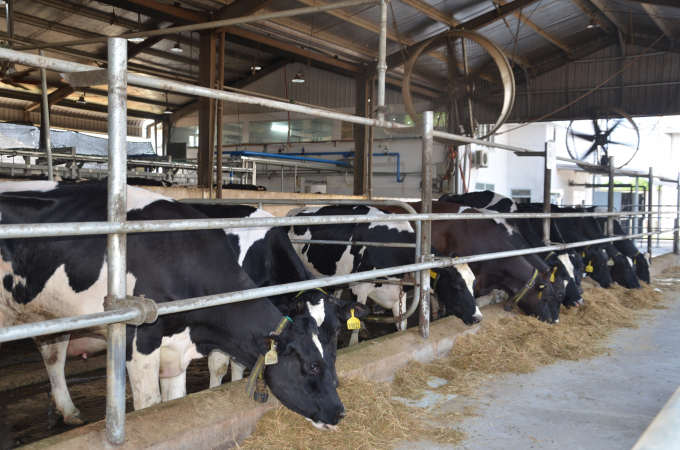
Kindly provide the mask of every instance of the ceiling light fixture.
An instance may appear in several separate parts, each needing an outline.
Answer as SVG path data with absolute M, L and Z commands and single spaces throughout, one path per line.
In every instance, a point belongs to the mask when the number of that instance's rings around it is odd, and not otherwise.
M 179 34 L 178 37 L 178 41 L 171 50 L 172 51 L 176 53 L 180 53 L 183 51 L 180 45 L 181 41 L 181 34 Z
M 146 39 L 143 37 L 132 37 L 134 38 L 129 38 L 128 41 L 134 43 L 140 43 L 144 41 Z M 140 14 L 138 12 L 138 22 L 137 29 L 131 31 L 135 33 L 142 31 Z
M 251 70 L 258 71 L 262 69 L 262 67 L 260 66 L 253 66 L 252 65 Z
M 173 112 L 174 111 L 170 110 L 168 103 L 168 95 L 166 91 L 166 108 L 164 112 L 162 113 L 168 115 L 173 114 Z
M 303 83 L 305 82 L 304 73 L 302 68 L 300 68 L 300 69 L 292 80 L 293 83 Z
M 87 104 L 87 101 L 85 99 L 85 91 L 83 91 L 83 93 L 76 102 L 80 104 Z
M 590 22 L 587 26 L 588 29 L 592 29 L 600 27 L 599 23 L 594 19 L 591 18 Z

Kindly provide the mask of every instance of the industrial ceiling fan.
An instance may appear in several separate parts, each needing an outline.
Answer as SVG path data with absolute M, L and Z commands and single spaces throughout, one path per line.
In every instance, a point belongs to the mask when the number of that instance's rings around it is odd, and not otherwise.
M 613 156 L 616 168 L 621 168 L 625 166 L 633 159 L 639 148 L 640 139 L 639 130 L 632 117 L 621 109 L 611 106 L 597 106 L 583 111 L 576 118 L 571 121 L 567 131 L 566 142 L 568 152 L 573 159 L 608 166 L 609 158 Z
M 422 113 L 431 109 L 434 113 L 434 129 L 479 138 L 484 138 L 494 133 L 507 119 L 513 106 L 515 95 L 515 84 L 512 70 L 501 49 L 489 40 L 474 32 L 458 30 L 452 30 L 424 42 L 412 55 L 406 63 L 402 91 L 405 107 L 415 125 L 422 126 Z M 452 144 L 461 143 L 436 139 L 441 142 Z

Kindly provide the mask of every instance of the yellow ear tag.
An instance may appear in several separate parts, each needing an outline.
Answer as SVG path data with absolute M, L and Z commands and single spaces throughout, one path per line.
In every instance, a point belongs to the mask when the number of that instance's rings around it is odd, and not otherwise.
M 430 274 L 431 278 L 435 279 L 439 276 L 438 275 L 435 271 L 431 270 L 430 269 Z
M 583 256 L 585 259 L 586 254 L 585 256 L 585 252 L 583 252 L 582 254 L 582 258 Z
M 588 265 L 585 268 L 585 272 L 590 273 L 592 273 L 594 269 L 593 269 L 592 265 L 592 261 L 589 261 Z
M 271 348 L 265 355 L 265 365 L 272 365 L 277 363 L 278 361 L 278 355 L 275 342 L 272 339 L 271 344 Z
M 539 291 L 538 295 L 538 299 L 540 300 L 542 296 L 542 291 Z
M 354 317 L 354 309 L 351 309 L 351 318 L 347 320 L 347 328 L 350 330 L 360 329 L 361 324 L 360 320 L 358 318 Z
M 551 275 L 550 280 L 551 282 L 555 282 L 556 276 L 557 267 L 555 267 Z

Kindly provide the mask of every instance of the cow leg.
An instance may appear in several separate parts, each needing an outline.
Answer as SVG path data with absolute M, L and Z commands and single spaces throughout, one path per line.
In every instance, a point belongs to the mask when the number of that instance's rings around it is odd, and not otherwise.
M 210 373 L 210 381 L 209 388 L 213 388 L 221 385 L 222 381 L 228 370 L 230 359 L 229 355 L 219 350 L 213 350 L 208 357 L 208 365 Z
M 232 359 L 231 362 L 231 370 L 232 372 L 231 381 L 237 381 L 243 379 L 243 375 L 245 368 L 246 367 L 238 363 Z
M 53 398 L 55 402 L 57 410 L 61 413 L 64 419 L 64 423 L 68 425 L 81 425 L 86 423 L 86 419 L 74 405 L 71 399 L 66 382 L 64 370 L 70 335 L 67 334 L 56 337 L 43 339 L 34 339 L 43 357 L 51 384 Z
M 159 384 L 160 359 L 160 348 L 158 348 L 146 356 L 136 350 L 136 338 L 132 345 L 132 359 L 126 362 L 126 365 L 133 395 L 133 404 L 135 410 L 146 408 L 157 404 L 161 402 L 161 396 Z
M 160 378 L 161 400 L 165 402 L 180 398 L 186 396 L 186 370 L 177 376 L 170 378 Z

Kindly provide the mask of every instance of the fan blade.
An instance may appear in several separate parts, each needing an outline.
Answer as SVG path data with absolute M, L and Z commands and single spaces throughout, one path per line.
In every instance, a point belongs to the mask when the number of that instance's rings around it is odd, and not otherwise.
M 605 137 L 609 137 L 609 136 L 618 126 L 622 121 L 620 121 L 620 120 L 616 122 L 612 128 L 606 131 L 604 135 Z
M 588 156 L 594 151 L 596 150 L 598 146 L 594 143 L 590 148 L 583 156 L 581 159 L 582 160 L 586 158 Z
M 574 131 L 570 132 L 571 135 L 594 143 L 596 136 L 587 134 L 572 132 Z
M 628 147 L 632 149 L 636 149 L 638 145 L 629 143 L 608 140 L 607 143 L 609 144 L 620 145 Z
M 592 122 L 594 130 L 597 135 L 601 134 L 601 130 L 598 123 L 596 118 L 595 118 L 591 120 L 593 121 Z

